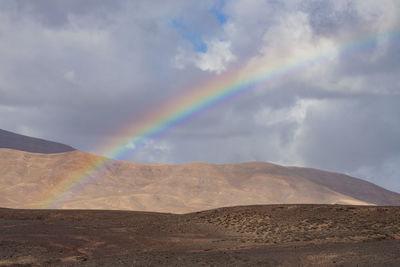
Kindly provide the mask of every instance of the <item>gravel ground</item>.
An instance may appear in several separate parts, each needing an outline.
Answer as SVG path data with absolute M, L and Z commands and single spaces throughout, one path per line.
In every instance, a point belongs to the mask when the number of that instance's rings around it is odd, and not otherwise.
M 335 205 L 261 205 L 225 208 L 182 215 L 144 212 L 116 211 L 56 210 L 24 210 L 0 209 L 0 266 L 177 266 L 308 266 L 312 265 L 333 266 L 400 266 L 400 207 L 347 206 Z

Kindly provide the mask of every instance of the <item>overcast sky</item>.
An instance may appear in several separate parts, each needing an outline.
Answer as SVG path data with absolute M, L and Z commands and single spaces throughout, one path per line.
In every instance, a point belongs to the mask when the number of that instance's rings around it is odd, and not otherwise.
M 217 80 L 235 70 L 242 72 L 277 66 L 281 63 L 329 49 L 335 51 L 311 64 L 287 73 L 280 78 L 222 103 L 194 117 L 187 122 L 171 129 L 159 138 L 147 141 L 144 147 L 132 153 L 130 161 L 180 163 L 191 161 L 204 161 L 216 163 L 254 161 L 266 161 L 289 165 L 306 166 L 345 173 L 368 180 L 394 191 L 400 192 L 400 36 L 400 0 L 324 0 L 296 1 L 259 0 L 201 1 L 175 0 L 163 1 L 93 0 L 0 0 L 0 128 L 11 131 L 65 143 L 85 151 L 97 153 L 98 145 L 117 136 L 121 128 L 206 81 Z M 343 50 L 345 43 L 370 38 L 368 42 L 347 52 Z

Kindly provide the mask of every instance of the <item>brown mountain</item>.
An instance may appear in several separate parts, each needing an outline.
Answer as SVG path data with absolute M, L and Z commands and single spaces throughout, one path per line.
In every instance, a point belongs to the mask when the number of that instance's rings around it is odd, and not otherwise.
M 226 206 L 262 204 L 311 203 L 323 204 L 400 205 L 400 194 L 389 191 L 368 182 L 345 175 L 313 169 L 283 166 L 262 162 L 254 162 L 235 164 L 212 164 L 201 162 L 196 162 L 179 165 L 161 164 L 142 164 L 113 160 L 100 177 L 93 178 L 87 186 L 83 186 L 71 196 L 54 206 L 58 208 L 89 209 L 112 209 L 182 213 L 209 209 Z M 53 154 L 33 153 L 0 147 L 0 206 L 14 208 L 38 208 L 52 194 L 58 196 L 64 181 L 71 181 L 80 176 L 84 169 L 105 158 L 76 150 Z
M 56 153 L 67 152 L 75 150 L 75 149 L 69 146 L 59 143 L 36 138 L 18 134 L 0 129 L 0 148 L 6 148 L 36 153 Z
M 299 205 L 260 205 L 223 208 L 181 215 L 161 213 L 132 211 L 74 210 L 28 210 L 0 209 L 0 266 L 52 266 L 56 267 L 87 266 L 192 266 L 371 266 L 400 266 L 400 207 L 343 206 L 339 205 Z

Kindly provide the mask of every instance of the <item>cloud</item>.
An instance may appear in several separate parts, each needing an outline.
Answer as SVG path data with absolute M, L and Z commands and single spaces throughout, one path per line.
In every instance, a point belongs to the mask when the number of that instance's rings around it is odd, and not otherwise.
M 235 60 L 235 57 L 232 53 L 230 49 L 231 43 L 217 40 L 212 40 L 214 41 L 207 42 L 207 52 L 197 52 L 193 53 L 180 49 L 178 54 L 176 56 L 174 62 L 176 68 L 181 69 L 185 68 L 188 65 L 193 65 L 200 69 L 200 70 L 212 72 L 219 74 L 225 70 L 229 64 Z
M 0 125 L 5 129 L 63 142 L 86 151 L 97 152 L 98 144 L 106 143 L 123 129 L 133 125 L 165 103 L 173 102 L 177 97 L 236 72 L 239 77 L 253 77 L 256 73 L 271 74 L 278 70 L 282 71 L 253 90 L 245 91 L 237 97 L 208 109 L 137 150 L 132 147 L 131 160 L 143 162 L 184 162 L 198 160 L 214 162 L 267 161 L 320 168 L 357 175 L 393 190 L 400 190 L 398 182 L 400 149 L 397 139 L 400 134 L 399 116 L 400 88 L 399 77 L 400 51 L 398 29 L 400 25 L 400 2 L 393 0 L 378 1 L 354 0 L 271 1 L 267 0 L 231 1 L 195 1 L 173 0 L 166 5 L 161 1 L 114 1 L 2 0 L 0 5 Z M 354 48 L 346 50 L 347 45 L 366 39 L 370 40 Z M 314 60 L 307 60 L 318 54 L 323 55 Z
M 213 71 L 217 73 L 221 73 L 222 71 L 226 70 L 228 64 L 233 61 L 235 57 L 230 50 L 231 45 L 229 42 L 219 41 L 212 41 L 208 43 L 208 51 L 205 53 L 199 55 L 195 63 L 197 67 L 198 67 L 202 70 L 209 71 Z
M 356 170 L 350 173 L 348 173 L 357 177 L 362 177 L 365 179 L 374 183 L 377 183 L 386 188 L 388 188 L 393 191 L 400 192 L 400 186 L 398 182 L 400 175 L 399 169 L 398 167 L 400 163 L 400 157 L 396 157 L 385 160 L 383 164 L 377 164 L 373 165 L 373 164 L 363 166 Z

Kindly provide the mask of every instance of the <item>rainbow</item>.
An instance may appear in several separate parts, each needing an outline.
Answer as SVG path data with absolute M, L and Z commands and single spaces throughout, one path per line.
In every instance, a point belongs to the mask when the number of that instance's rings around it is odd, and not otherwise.
M 382 40 L 393 42 L 398 40 L 400 35 L 398 30 L 367 36 L 345 42 L 338 46 L 331 47 L 318 51 L 311 51 L 307 54 L 294 58 L 290 61 L 276 64 L 272 66 L 258 68 L 256 72 L 246 74 L 241 67 L 224 75 L 219 76 L 214 80 L 192 89 L 182 96 L 175 98 L 152 110 L 133 123 L 129 123 L 119 131 L 116 138 L 112 138 L 111 142 L 97 150 L 107 157 L 97 157 L 88 164 L 67 175 L 60 183 L 34 203 L 35 208 L 55 208 L 60 207 L 62 203 L 78 194 L 88 185 L 101 178 L 108 169 L 113 168 L 114 160 L 124 158 L 130 153 L 145 145 L 147 141 L 159 138 L 169 130 L 182 124 L 198 115 L 239 95 L 260 88 L 264 88 L 270 83 L 290 75 L 316 63 L 330 58 L 338 54 L 348 54 L 358 50 L 366 49 L 375 45 L 377 41 Z

